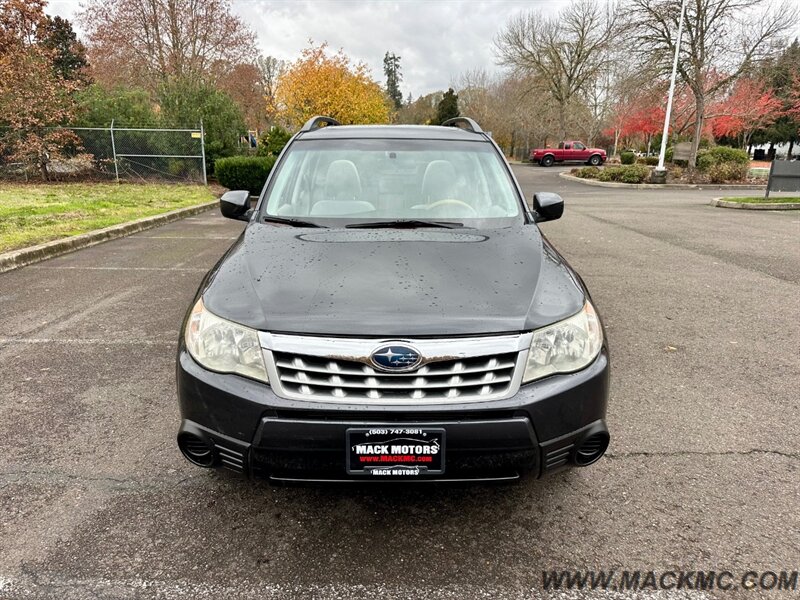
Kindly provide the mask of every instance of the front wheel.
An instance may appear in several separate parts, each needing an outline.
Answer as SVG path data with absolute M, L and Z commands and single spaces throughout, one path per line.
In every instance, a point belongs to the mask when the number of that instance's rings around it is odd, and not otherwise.
M 592 155 L 589 160 L 589 164 L 593 166 L 599 166 L 601 163 L 601 157 L 598 155 Z
M 548 167 L 552 166 L 554 162 L 554 158 L 551 154 L 542 158 L 540 164 L 544 167 Z

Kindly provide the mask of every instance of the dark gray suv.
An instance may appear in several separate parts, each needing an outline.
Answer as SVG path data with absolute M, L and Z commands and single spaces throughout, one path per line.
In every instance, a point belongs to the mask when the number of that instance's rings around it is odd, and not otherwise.
M 531 211 L 500 149 L 472 119 L 458 118 L 439 126 L 342 126 L 328 117 L 313 117 L 290 142 L 276 163 L 253 209 L 247 191 L 228 191 L 220 200 L 223 216 L 248 221 L 243 233 L 202 282 L 183 325 L 177 364 L 178 394 L 182 418 L 177 443 L 188 460 L 202 467 L 222 467 L 276 481 L 509 480 L 530 472 L 537 477 L 572 465 L 587 466 L 602 456 L 610 442 L 605 420 L 609 381 L 609 361 L 602 324 L 581 279 L 538 230 L 537 222 L 560 218 L 564 203 L 556 194 L 535 193 Z

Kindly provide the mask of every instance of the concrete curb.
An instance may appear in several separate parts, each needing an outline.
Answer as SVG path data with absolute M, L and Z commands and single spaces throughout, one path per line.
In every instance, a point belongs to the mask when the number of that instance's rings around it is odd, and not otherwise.
M 136 233 L 204 212 L 218 205 L 218 199 L 203 204 L 187 207 L 90 232 L 0 254 L 0 273 L 12 270 L 104 242 Z
M 751 203 L 746 203 L 724 200 L 721 198 L 715 198 L 710 201 L 710 205 L 718 207 L 748 210 L 800 210 L 800 203 Z
M 564 179 L 591 186 L 624 189 L 697 189 L 742 190 L 764 190 L 767 185 L 737 184 L 630 184 L 615 182 L 604 182 L 596 180 L 584 179 L 574 176 L 566 172 L 562 172 L 558 175 Z

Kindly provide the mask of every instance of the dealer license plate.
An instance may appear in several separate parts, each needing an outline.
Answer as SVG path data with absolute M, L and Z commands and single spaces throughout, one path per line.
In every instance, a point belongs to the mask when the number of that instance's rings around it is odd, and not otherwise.
M 393 427 L 351 428 L 346 430 L 347 458 L 347 474 L 370 475 L 376 477 L 406 477 L 427 474 L 444 474 L 444 458 L 445 430 L 441 428 L 432 428 L 407 426 L 391 426 Z

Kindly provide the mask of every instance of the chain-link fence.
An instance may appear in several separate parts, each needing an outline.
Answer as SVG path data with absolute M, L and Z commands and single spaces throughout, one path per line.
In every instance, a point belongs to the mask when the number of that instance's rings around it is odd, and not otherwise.
M 202 124 L 199 129 L 172 129 L 116 128 L 112 125 L 108 128 L 87 128 L 79 127 L 43 128 L 34 132 L 0 127 L 0 179 L 22 179 L 41 178 L 44 170 L 49 177 L 61 180 L 111 179 L 132 181 L 153 180 L 199 183 L 206 183 L 205 145 Z M 49 147 L 58 146 L 58 151 L 48 151 L 48 144 L 41 140 L 53 140 Z

